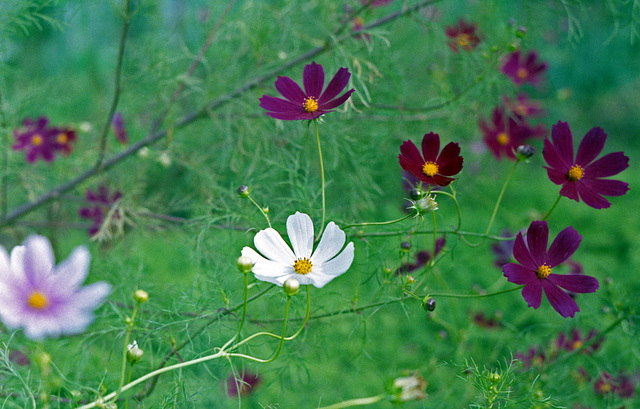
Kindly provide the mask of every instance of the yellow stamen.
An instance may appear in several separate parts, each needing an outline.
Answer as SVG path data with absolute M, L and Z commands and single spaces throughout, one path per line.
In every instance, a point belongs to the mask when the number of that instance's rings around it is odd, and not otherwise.
M 437 174 L 439 170 L 439 169 L 438 165 L 434 162 L 430 161 L 427 161 L 423 166 L 422 171 L 426 176 L 431 177 Z
M 61 132 L 61 133 L 58 134 L 56 139 L 58 143 L 63 144 L 67 144 L 68 142 L 68 137 L 66 133 Z
M 43 142 L 43 138 L 40 134 L 36 134 L 32 136 L 31 140 L 31 144 L 34 146 L 38 146 L 42 144 Z
M 311 113 L 315 112 L 318 108 L 318 104 L 316 99 L 313 97 L 307 97 L 303 103 L 303 107 L 307 112 Z
M 572 348 L 572 349 L 576 349 L 580 348 L 583 344 L 583 342 L 579 340 L 576 341 L 571 344 Z
M 519 79 L 524 79 L 528 77 L 529 73 L 527 69 L 523 67 L 520 68 L 519 67 L 516 74 Z
M 465 33 L 461 34 L 460 34 L 457 39 L 459 45 L 463 47 L 467 46 L 469 45 L 471 41 L 471 37 L 467 34 L 463 34 Z
M 579 180 L 584 176 L 584 172 L 583 168 L 578 165 L 573 165 L 570 169 L 567 174 L 567 178 L 571 181 L 575 181 Z
M 305 258 L 301 258 L 295 261 L 294 266 L 293 265 L 294 271 L 298 274 L 305 275 L 311 272 L 312 268 L 312 264 L 309 259 Z
M 543 279 L 547 277 L 550 273 L 551 272 L 551 268 L 547 265 L 546 264 L 542 264 L 536 271 L 536 276 L 537 274 L 538 278 Z
M 47 307 L 49 303 L 47 297 L 42 292 L 38 291 L 34 291 L 29 297 L 28 300 L 28 304 L 33 308 L 39 310 L 43 309 Z
M 509 135 L 505 132 L 501 132 L 497 135 L 496 139 L 499 145 L 500 145 L 504 146 L 508 144 L 510 140 Z

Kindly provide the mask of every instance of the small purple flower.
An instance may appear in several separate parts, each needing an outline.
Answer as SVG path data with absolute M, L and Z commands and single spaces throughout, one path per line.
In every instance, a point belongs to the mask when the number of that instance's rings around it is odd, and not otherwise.
M 546 132 L 543 126 L 539 125 L 534 128 L 529 125 L 524 118 L 507 116 L 503 107 L 499 106 L 494 109 L 492 114 L 491 123 L 489 123 L 482 118 L 479 121 L 479 126 L 483 134 L 483 140 L 495 158 L 500 160 L 503 155 L 512 160 L 516 160 L 516 150 L 518 146 L 525 144 L 529 138 L 543 137 Z
M 128 138 L 126 128 L 125 128 L 123 116 L 121 112 L 116 112 L 113 117 L 112 122 L 112 127 L 116 137 L 119 142 L 123 144 L 128 144 Z
M 252 393 L 257 386 L 261 383 L 262 379 L 260 376 L 249 371 L 245 370 L 237 379 L 233 374 L 228 377 L 226 381 L 226 391 L 230 397 L 235 397 L 248 395 Z
M 544 111 L 538 102 L 532 100 L 524 93 L 519 93 L 514 100 L 507 97 L 503 97 L 503 102 L 507 110 L 513 113 L 513 115 L 519 118 L 536 117 L 540 116 Z
M 629 158 L 621 152 L 610 153 L 597 160 L 594 159 L 602 152 L 607 136 L 601 128 L 595 127 L 588 132 L 580 143 L 577 154 L 574 159 L 573 139 L 568 123 L 559 121 L 557 125 L 552 126 L 551 141 L 544 139 L 543 157 L 549 166 L 545 166 L 550 180 L 557 185 L 562 185 L 560 195 L 579 202 L 581 198 L 589 206 L 596 209 L 608 208 L 612 204 L 602 196 L 622 196 L 630 189 L 628 183 L 617 180 L 603 179 L 603 178 L 616 175 L 626 169 L 629 165 Z
M 546 356 L 543 350 L 536 346 L 531 347 L 525 352 L 518 351 L 515 355 L 515 358 L 522 362 L 524 369 L 528 369 L 534 366 L 541 366 L 546 360 Z
M 421 143 L 422 155 L 414 143 L 410 140 L 404 141 L 400 148 L 400 153 L 398 157 L 400 165 L 403 169 L 411 173 L 422 182 L 436 186 L 446 186 L 456 179 L 452 177 L 460 172 L 463 166 L 463 159 L 460 155 L 460 148 L 457 143 L 449 142 L 440 152 L 440 138 L 438 134 L 432 132 L 425 134 Z
M 500 319 L 502 315 L 502 311 L 498 311 L 492 316 L 487 316 L 483 311 L 479 311 L 474 314 L 472 319 L 473 323 L 483 328 L 490 329 L 494 329 L 502 326 Z
M 453 52 L 459 52 L 459 48 L 466 51 L 470 51 L 476 48 L 480 42 L 480 38 L 476 32 L 477 28 L 475 24 L 467 23 L 464 19 L 460 19 L 456 25 L 445 27 L 445 33 L 448 38 L 447 44 Z
M 517 234 L 513 252 L 515 259 L 521 264 L 511 263 L 504 265 L 503 272 L 508 281 L 519 285 L 523 285 L 522 294 L 529 306 L 536 309 L 540 306 L 543 290 L 553 308 L 564 317 L 573 317 L 579 308 L 574 300 L 560 288 L 576 293 L 588 293 L 595 292 L 599 286 L 597 279 L 583 275 L 569 275 L 551 274 L 552 269 L 565 261 L 577 250 L 582 238 L 572 227 L 568 227 L 561 231 L 547 250 L 548 238 L 548 226 L 546 221 L 533 221 L 527 230 L 527 244 L 525 244 L 522 233 Z
M 111 194 L 108 187 L 103 185 L 99 185 L 97 192 L 93 192 L 90 188 L 86 190 L 85 197 L 88 202 L 94 204 L 94 206 L 79 208 L 79 217 L 93 220 L 93 224 L 88 230 L 88 234 L 91 236 L 95 235 L 100 229 L 105 216 L 113 204 L 122 197 L 122 193 L 118 189 Z M 117 213 L 114 217 L 118 217 Z
M 52 144 L 55 150 L 62 151 L 65 156 L 71 153 L 72 149 L 71 144 L 75 142 L 77 138 L 76 132 L 73 128 L 67 127 L 63 127 L 59 128 L 55 127 L 50 130 L 50 133 L 52 137 Z
M 556 346 L 560 349 L 567 351 L 572 351 L 582 347 L 584 344 L 589 342 L 598 335 L 598 331 L 592 329 L 585 338 L 579 328 L 573 328 L 568 337 L 565 333 L 560 333 L 556 341 Z M 601 339 L 582 350 L 583 353 L 593 353 L 602 345 L 602 339 Z
M 279 76 L 275 83 L 275 87 L 285 99 L 263 95 L 260 99 L 260 106 L 268 111 L 267 115 L 277 119 L 286 120 L 313 120 L 329 112 L 344 103 L 354 91 L 354 89 L 349 90 L 339 97 L 338 95 L 347 85 L 351 75 L 346 68 L 340 68 L 323 92 L 325 78 L 322 66 L 313 62 L 304 68 L 303 76 L 304 92 L 291 78 Z
M 36 162 L 39 156 L 46 162 L 52 162 L 55 156 L 56 147 L 52 133 L 48 126 L 49 121 L 47 117 L 42 116 L 34 120 L 30 118 L 25 118 L 22 124 L 23 128 L 12 131 L 17 142 L 11 148 L 15 150 L 25 150 L 27 162 L 32 163 Z
M 416 260 L 415 263 L 404 263 L 395 271 L 395 275 L 404 275 L 412 272 L 422 267 L 428 263 L 431 258 L 430 252 L 426 250 L 423 250 L 418 252 L 415 256 Z M 444 237 L 436 239 L 435 250 L 435 256 L 437 256 L 445 245 L 446 241 Z
M 14 247 L 9 258 L 4 248 L 0 246 L 0 318 L 5 325 L 12 329 L 23 327 L 26 337 L 37 340 L 47 337 L 56 337 L 63 334 L 76 334 L 82 332 L 94 319 L 93 310 L 100 305 L 111 290 L 111 286 L 103 281 L 82 287 L 88 273 L 90 258 L 89 250 L 83 246 L 76 248 L 65 261 L 56 266 L 53 252 L 49 240 L 42 236 L 32 235 L 27 238 L 21 246 Z
M 534 51 L 529 52 L 526 57 L 521 57 L 520 51 L 515 51 L 508 56 L 501 68 L 501 71 L 511 79 L 516 85 L 520 85 L 524 83 L 529 83 L 534 85 L 538 84 L 544 71 L 547 69 L 547 64 L 543 62 L 538 62 L 538 54 Z
M 613 392 L 615 388 L 615 382 L 612 376 L 607 372 L 603 371 L 598 377 L 594 384 L 594 390 L 596 394 L 603 395 L 609 394 Z

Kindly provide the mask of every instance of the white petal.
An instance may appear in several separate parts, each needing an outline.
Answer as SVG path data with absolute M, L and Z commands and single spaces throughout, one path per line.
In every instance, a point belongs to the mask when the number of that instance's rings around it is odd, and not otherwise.
M 84 246 L 81 246 L 74 249 L 67 259 L 65 260 L 56 267 L 56 273 L 58 285 L 63 284 L 68 290 L 73 290 L 83 283 L 87 276 L 89 271 L 90 254 L 88 249 Z
M 310 260 L 313 265 L 320 265 L 335 256 L 342 248 L 346 238 L 345 234 L 334 222 L 330 222 L 326 227 L 319 244 Z
M 50 243 L 48 239 L 42 236 L 34 235 L 30 235 L 24 242 L 25 252 L 23 262 L 24 272 L 28 280 L 32 283 L 38 283 L 43 281 L 53 270 L 55 262 L 53 251 Z
M 26 250 L 24 246 L 15 246 L 11 252 L 10 261 L 10 265 L 11 275 L 16 279 L 22 282 L 26 279 L 24 271 L 24 258 Z
M 320 265 L 318 273 L 330 276 L 337 276 L 342 274 L 346 272 L 352 264 L 354 256 L 354 247 L 353 242 L 350 242 L 340 254 L 333 259 Z
M 281 286 L 288 276 L 294 274 L 292 264 L 285 264 L 281 262 L 269 260 L 263 257 L 250 247 L 244 247 L 242 251 L 242 255 L 251 258 L 254 264 L 252 271 L 258 280 L 269 282 Z M 280 278 L 285 277 L 284 280 Z
M 258 251 L 264 256 L 269 259 L 293 265 L 296 259 L 292 251 L 277 231 L 271 228 L 268 228 L 257 233 L 254 239 L 254 243 Z
M 293 248 L 296 258 L 310 257 L 313 250 L 314 228 L 312 220 L 307 214 L 297 212 L 287 218 L 287 232 Z
M 11 268 L 9 258 L 7 253 L 4 247 L 0 246 L 0 281 L 7 277 L 11 275 L 11 271 L 10 270 Z

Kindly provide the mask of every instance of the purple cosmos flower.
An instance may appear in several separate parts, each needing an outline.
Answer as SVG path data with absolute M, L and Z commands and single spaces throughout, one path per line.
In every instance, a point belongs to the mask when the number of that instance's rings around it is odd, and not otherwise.
M 504 276 L 511 282 L 519 285 L 523 285 L 522 294 L 529 306 L 536 309 L 540 306 L 543 290 L 553 308 L 564 317 L 573 317 L 579 309 L 575 301 L 560 288 L 576 293 L 588 293 L 595 292 L 599 286 L 597 279 L 583 275 L 570 275 L 551 274 L 552 269 L 566 260 L 577 250 L 582 238 L 572 227 L 568 227 L 561 231 L 547 250 L 548 238 L 548 226 L 546 221 L 533 221 L 527 230 L 527 245 L 521 233 L 517 234 L 514 246 L 514 258 L 521 264 L 509 263 L 503 266 Z
M 448 38 L 447 45 L 455 52 L 459 52 L 460 48 L 467 51 L 475 49 L 480 42 L 480 38 L 476 32 L 477 28 L 475 24 L 471 24 L 462 19 L 460 19 L 456 25 L 445 27 L 445 33 Z
M 245 370 L 237 379 L 233 374 L 228 377 L 226 381 L 226 391 L 230 397 L 235 397 L 248 395 L 253 392 L 256 387 L 261 383 L 262 379 L 259 375 L 253 373 Z
M 497 311 L 493 316 L 488 316 L 482 311 L 477 311 L 473 316 L 472 321 L 477 325 L 483 328 L 490 329 L 494 329 L 502 326 L 500 320 L 502 316 L 502 311 Z
M 97 190 L 97 192 L 93 192 L 90 188 L 86 190 L 85 197 L 88 202 L 94 204 L 94 206 L 79 208 L 79 215 L 81 218 L 92 219 L 94 224 L 88 229 L 88 234 L 91 236 L 95 235 L 100 229 L 106 215 L 112 205 L 122 197 L 122 194 L 118 189 L 111 194 L 108 187 L 104 185 L 100 185 Z M 116 213 L 113 217 L 119 217 Z
M 325 78 L 322 66 L 314 62 L 304 67 L 303 78 L 304 91 L 291 78 L 279 76 L 275 83 L 275 87 L 285 99 L 263 95 L 260 99 L 260 106 L 268 111 L 267 115 L 277 119 L 286 120 L 313 120 L 341 105 L 347 100 L 354 91 L 354 89 L 349 90 L 338 98 L 339 93 L 347 86 L 351 75 L 346 68 L 340 68 L 323 92 Z
M 603 371 L 598 377 L 593 387 L 596 394 L 605 395 L 613 392 L 615 387 L 615 382 L 612 376 L 607 372 Z
M 412 272 L 422 267 L 428 263 L 431 258 L 430 252 L 426 250 L 423 250 L 418 252 L 415 256 L 416 260 L 415 263 L 404 263 L 395 271 L 395 275 L 404 275 Z M 446 241 L 444 237 L 436 239 L 435 250 L 435 256 L 437 256 L 445 245 Z
M 504 107 L 499 106 L 494 109 L 492 115 L 491 124 L 487 123 L 483 118 L 479 119 L 479 126 L 483 134 L 483 140 L 495 158 L 500 160 L 503 155 L 512 160 L 516 160 L 516 151 L 517 147 L 524 144 L 527 139 L 532 138 L 542 137 L 546 132 L 543 126 L 539 125 L 533 128 L 526 122 L 524 118 L 506 116 Z
M 508 56 L 501 68 L 501 71 L 511 79 L 516 85 L 520 85 L 524 83 L 529 83 L 534 85 L 538 84 L 544 71 L 547 69 L 547 64 L 543 62 L 538 62 L 538 54 L 534 51 L 529 52 L 526 57 L 521 57 L 520 51 L 515 51 Z
M 602 179 L 611 176 L 616 175 L 628 167 L 629 158 L 621 152 L 610 153 L 597 160 L 594 159 L 602 152 L 607 136 L 601 128 L 595 127 L 588 132 L 580 144 L 574 160 L 573 139 L 568 123 L 559 121 L 557 125 L 552 126 L 551 141 L 544 139 L 543 157 L 549 166 L 545 166 L 551 181 L 558 185 L 562 185 L 560 195 L 579 202 L 581 198 L 587 205 L 596 209 L 608 208 L 612 204 L 602 196 L 622 196 L 630 189 L 627 183 L 618 180 Z
M 16 142 L 11 148 L 15 150 L 25 150 L 27 162 L 32 163 L 36 162 L 39 156 L 46 162 L 52 162 L 55 156 L 56 147 L 52 135 L 51 129 L 48 128 L 49 119 L 41 115 L 36 121 L 30 118 L 25 118 L 22 123 L 23 128 L 14 130 L 14 135 Z
M 539 366 L 543 364 L 546 360 L 546 356 L 543 350 L 537 346 L 534 346 L 529 348 L 526 352 L 516 351 L 515 358 L 522 362 L 524 369 L 528 369 L 533 366 Z
M 49 240 L 42 236 L 32 235 L 27 238 L 21 246 L 17 246 L 12 250 L 10 259 L 4 248 L 0 246 L 0 318 L 5 325 L 12 329 L 22 327 L 27 337 L 36 340 L 46 337 L 54 337 L 64 334 L 76 334 L 82 332 L 93 320 L 93 310 L 101 304 L 112 288 L 108 283 L 100 282 L 81 287 L 88 274 L 90 255 L 88 249 L 83 246 L 76 248 L 65 261 L 56 266 L 52 249 Z
M 414 143 L 410 140 L 404 141 L 400 148 L 400 155 L 398 156 L 401 167 L 415 176 L 422 182 L 437 186 L 447 186 L 455 179 L 451 177 L 455 175 L 461 171 L 463 164 L 463 159 L 460 155 L 460 149 L 457 143 L 450 142 L 440 151 L 440 139 L 438 134 L 432 132 L 424 135 L 422 142 L 422 156 Z
M 52 138 L 52 144 L 55 150 L 62 151 L 65 156 L 71 153 L 72 149 L 71 144 L 75 142 L 77 138 L 76 136 L 76 132 L 73 128 L 67 127 L 56 128 L 51 129 L 50 133 Z
M 116 137 L 119 142 L 123 144 L 127 144 L 128 142 L 127 132 L 125 127 L 124 122 L 123 116 L 121 112 L 116 112 L 113 117 L 112 122 L 112 127 Z
M 582 332 L 578 327 L 571 330 L 569 337 L 563 332 L 558 335 L 556 341 L 556 345 L 559 349 L 563 349 L 567 351 L 572 351 L 581 347 L 598 335 L 598 331 L 594 329 L 591 330 L 585 338 L 582 333 Z M 593 353 L 602 345 L 602 339 L 601 339 L 582 350 L 583 353 Z
M 515 116 L 521 119 L 529 117 L 537 117 L 541 115 L 544 111 L 538 102 L 532 100 L 524 93 L 519 93 L 513 100 L 508 97 L 503 97 L 503 102 L 507 110 L 509 110 Z

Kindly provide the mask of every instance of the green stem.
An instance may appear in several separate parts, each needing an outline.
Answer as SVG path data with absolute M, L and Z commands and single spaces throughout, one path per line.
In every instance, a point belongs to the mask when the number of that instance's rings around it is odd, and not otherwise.
M 525 285 L 522 285 L 512 288 L 491 293 L 483 294 L 461 294 L 439 293 L 431 293 L 426 296 L 428 297 L 432 297 L 455 298 L 484 298 L 502 294 L 515 291 L 522 289 Z
M 359 406 L 369 405 L 380 401 L 385 399 L 385 394 L 373 396 L 371 397 L 354 399 L 341 402 L 331 405 L 320 408 L 318 409 L 338 409 Z
M 140 303 L 136 301 L 136 305 L 131 316 L 128 320 L 127 325 L 126 335 L 124 345 L 122 360 L 121 378 L 120 380 L 119 387 L 114 396 L 114 400 L 122 391 L 122 388 L 125 383 L 126 370 L 127 366 L 127 361 L 128 347 L 132 330 L 133 329 L 135 317 L 139 308 Z
M 552 206 L 542 219 L 543 221 L 548 219 L 548 218 L 559 202 L 562 196 L 560 195 L 558 195 L 558 197 Z
M 264 210 L 251 196 L 247 196 L 250 201 L 254 204 L 265 218 L 270 228 L 272 227 L 271 224 L 270 219 L 268 215 Z
M 323 157 L 321 148 L 321 144 L 319 136 L 318 124 L 318 120 L 314 118 L 314 123 L 317 143 L 318 149 L 319 161 L 321 173 L 321 185 L 322 207 L 322 220 L 320 230 L 317 236 L 318 240 L 321 236 L 324 228 L 326 211 L 325 183 L 325 175 L 323 161 Z
M 368 222 L 349 224 L 342 227 L 343 230 L 353 227 L 379 226 L 388 225 L 400 222 L 412 216 L 412 214 L 408 214 L 400 218 L 394 220 L 382 222 Z
M 228 340 L 221 348 L 221 350 L 224 350 L 231 344 L 239 337 L 244 324 L 246 319 L 247 302 L 248 296 L 248 273 L 244 273 L 244 287 L 243 306 L 241 320 L 236 333 L 235 336 Z
M 485 236 L 489 233 L 491 229 L 496 216 L 504 194 L 511 178 L 519 162 L 520 161 L 516 160 L 503 186 L 498 198 L 495 206 L 488 226 L 485 232 Z

